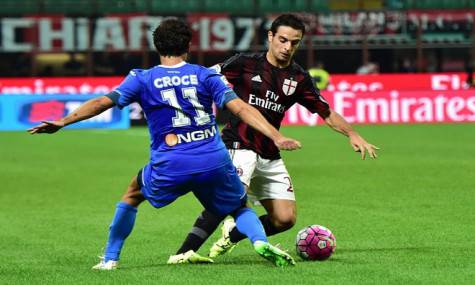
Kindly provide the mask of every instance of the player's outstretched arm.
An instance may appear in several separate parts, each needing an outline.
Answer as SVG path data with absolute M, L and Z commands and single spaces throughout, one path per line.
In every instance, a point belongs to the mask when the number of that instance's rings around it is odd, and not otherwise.
M 272 139 L 275 144 L 279 149 L 284 150 L 294 150 L 298 149 L 302 146 L 299 141 L 289 138 L 285 137 L 265 119 L 263 115 L 256 109 L 242 100 L 237 98 L 226 103 L 226 107 L 235 115 L 243 121 L 255 129 Z
M 356 152 L 360 152 L 363 160 L 366 158 L 366 153 L 368 153 L 370 157 L 374 159 L 377 158 L 377 152 L 380 148 L 367 142 L 366 140 L 359 135 L 343 117 L 333 110 L 331 110 L 330 114 L 325 120 L 326 124 L 335 130 L 347 136 L 352 147 Z
M 87 119 L 95 116 L 114 106 L 115 104 L 110 98 L 105 96 L 101 96 L 87 101 L 70 114 L 62 119 L 55 121 L 43 121 L 42 123 L 27 130 L 30 134 L 47 133 L 51 134 L 56 132 L 65 126 Z

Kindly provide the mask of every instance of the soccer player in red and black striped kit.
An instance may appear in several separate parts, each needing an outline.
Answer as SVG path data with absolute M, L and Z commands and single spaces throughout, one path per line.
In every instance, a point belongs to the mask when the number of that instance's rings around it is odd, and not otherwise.
M 355 131 L 344 118 L 331 109 L 314 84 L 309 74 L 292 59 L 302 39 L 305 29 L 303 22 L 296 15 L 284 14 L 275 19 L 268 33 L 268 52 L 235 55 L 216 67 L 226 78 L 240 98 L 257 108 L 274 127 L 279 128 L 285 113 L 293 104 L 298 103 L 322 117 L 327 125 L 349 138 L 349 142 L 355 151 L 360 152 L 363 160 L 367 152 L 371 158 L 376 158 L 377 147 L 367 142 Z M 260 217 L 268 237 L 289 229 L 296 223 L 296 206 L 293 186 L 278 149 L 272 141 L 233 115 L 222 131 L 222 137 L 229 151 L 234 164 L 251 200 L 259 201 L 268 213 Z M 224 218 L 215 216 L 205 210 L 196 221 L 177 255 L 190 250 L 196 251 L 213 232 Z M 225 220 L 222 230 L 223 235 L 212 247 L 209 254 L 212 258 L 230 251 L 245 236 L 237 230 L 232 220 Z

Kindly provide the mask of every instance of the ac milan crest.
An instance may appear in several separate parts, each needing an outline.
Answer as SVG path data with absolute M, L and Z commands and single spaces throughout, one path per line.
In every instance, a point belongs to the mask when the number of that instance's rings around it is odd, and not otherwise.
M 286 96 L 292 95 L 295 91 L 297 86 L 297 83 L 299 82 L 292 80 L 292 78 L 290 79 L 284 79 L 284 82 L 282 88 L 283 91 Z

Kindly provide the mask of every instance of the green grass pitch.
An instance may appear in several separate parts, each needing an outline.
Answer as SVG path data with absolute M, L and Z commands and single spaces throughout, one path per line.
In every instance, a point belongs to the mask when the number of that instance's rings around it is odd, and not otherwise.
M 114 272 L 91 272 L 106 241 L 108 229 L 115 207 L 130 179 L 148 160 L 148 134 L 144 128 L 117 131 L 101 130 L 63 131 L 55 135 L 30 136 L 25 132 L 2 132 L 0 138 L 0 284 L 259 284 L 415 284 L 473 284 L 475 277 L 475 125 L 471 124 L 356 126 L 357 130 L 371 142 L 381 147 L 380 156 L 376 161 L 362 161 L 352 150 L 344 137 L 325 127 L 286 127 L 283 132 L 302 141 L 304 149 L 284 154 L 286 165 L 293 179 L 297 198 L 298 220 L 294 229 L 270 238 L 272 243 L 279 243 L 295 257 L 294 238 L 299 229 L 312 223 L 328 226 L 337 235 L 336 253 L 326 262 L 304 262 L 298 259 L 296 267 L 281 269 L 275 267 L 254 253 L 249 243 L 245 240 L 229 255 L 216 259 L 213 265 L 166 266 L 167 257 L 178 248 L 202 207 L 189 194 L 168 207 L 158 210 L 145 203 L 139 209 L 135 228 L 122 250 L 121 269 Z M 199 253 L 206 254 L 211 242 L 219 236 L 216 232 Z

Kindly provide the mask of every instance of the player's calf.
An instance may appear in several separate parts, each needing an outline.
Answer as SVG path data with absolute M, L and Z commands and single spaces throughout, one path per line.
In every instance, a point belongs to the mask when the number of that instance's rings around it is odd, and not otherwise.
M 261 216 L 260 219 L 263 224 L 265 229 L 268 236 L 282 232 L 288 230 L 294 226 L 296 222 L 296 216 L 297 218 L 295 201 L 291 200 L 279 199 L 267 199 L 259 201 L 263 205 L 267 212 L 267 216 Z
M 268 231 L 270 235 L 278 233 L 283 232 L 290 229 L 295 225 L 296 221 L 296 217 L 292 215 L 288 215 L 290 216 L 270 216 L 266 219 L 261 220 L 263 224 L 266 229 L 266 234 Z

